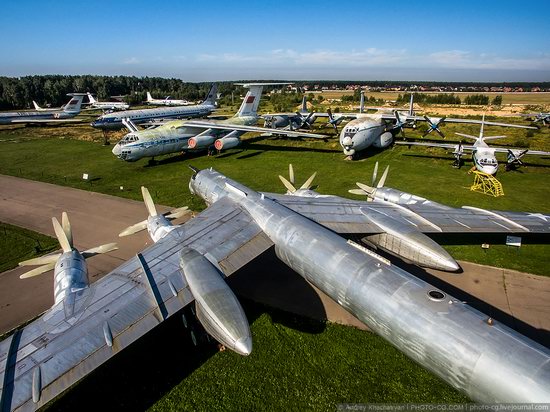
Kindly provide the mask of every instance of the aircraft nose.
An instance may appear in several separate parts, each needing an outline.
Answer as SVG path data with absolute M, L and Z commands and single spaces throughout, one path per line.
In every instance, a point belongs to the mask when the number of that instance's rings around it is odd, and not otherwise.
M 115 156 L 120 157 L 121 151 L 121 147 L 119 143 L 118 143 L 113 147 L 112 152 Z
M 251 353 L 252 349 L 252 339 L 250 335 L 249 336 L 243 337 L 236 341 L 235 346 L 235 351 L 240 354 L 246 356 L 247 356 Z
M 345 136 L 342 141 L 342 145 L 344 146 L 348 146 L 349 147 L 353 145 L 353 141 L 352 137 L 348 136 Z

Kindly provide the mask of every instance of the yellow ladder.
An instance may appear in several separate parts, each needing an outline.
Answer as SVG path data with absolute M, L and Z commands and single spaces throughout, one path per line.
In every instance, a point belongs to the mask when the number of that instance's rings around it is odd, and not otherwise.
M 480 192 L 481 193 L 494 196 L 494 197 L 503 196 L 504 194 L 501 182 L 491 175 L 475 170 L 474 171 L 474 182 L 470 189 L 472 191 Z

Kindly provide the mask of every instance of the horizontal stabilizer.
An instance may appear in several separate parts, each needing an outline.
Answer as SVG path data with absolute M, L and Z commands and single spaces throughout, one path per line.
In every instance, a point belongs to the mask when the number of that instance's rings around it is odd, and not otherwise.
M 460 136 L 476 140 L 478 139 L 478 136 L 474 136 L 466 134 L 455 132 L 455 134 Z

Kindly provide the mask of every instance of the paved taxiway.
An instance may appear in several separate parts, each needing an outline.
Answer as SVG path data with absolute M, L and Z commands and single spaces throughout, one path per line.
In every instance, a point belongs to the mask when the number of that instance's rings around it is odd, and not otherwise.
M 72 225 L 75 246 L 81 250 L 113 241 L 119 243 L 119 250 L 88 259 L 89 275 L 92 282 L 100 278 L 151 243 L 145 231 L 126 238 L 118 238 L 118 233 L 124 228 L 146 218 L 146 209 L 142 202 L 8 176 L 0 175 L 0 221 L 34 230 L 54 237 L 51 216 L 60 217 L 63 211 L 67 212 Z M 550 346 L 550 278 L 468 263 L 460 262 L 465 272 L 458 275 L 431 270 L 426 271 L 407 265 L 406 270 L 419 272 L 419 276 L 494 317 L 546 345 Z M 266 256 L 256 260 L 230 278 L 231 285 L 238 294 L 283 309 L 318 318 L 327 318 L 332 321 L 367 328 L 363 324 L 322 293 L 304 281 L 268 252 Z M 0 274 L 0 334 L 34 317 L 53 305 L 53 280 L 50 272 L 30 279 L 20 280 L 19 275 L 29 269 L 17 268 Z M 169 207 L 157 206 L 160 212 L 168 211 Z

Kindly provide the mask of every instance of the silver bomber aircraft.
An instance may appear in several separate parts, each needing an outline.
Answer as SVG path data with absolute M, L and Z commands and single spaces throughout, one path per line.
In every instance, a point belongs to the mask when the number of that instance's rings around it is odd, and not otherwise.
M 311 178 L 298 189 L 289 181 L 292 196 L 257 192 L 211 169 L 199 171 L 195 169 L 188 188 L 207 202 L 208 208 L 181 226 L 173 226 L 157 213 L 147 192 L 143 192 L 150 217 L 126 230 L 125 235 L 147 227 L 155 243 L 90 286 L 90 302 L 80 313 L 50 318 L 50 310 L 0 343 L 1 404 L 8 410 L 32 410 L 42 406 L 167 318 L 194 301 L 198 316 L 220 342 L 233 336 L 234 349 L 245 353 L 251 349 L 246 325 L 233 326 L 244 321 L 223 280 L 273 246 L 282 261 L 357 317 L 374 331 L 414 360 L 478 402 L 550 402 L 550 350 L 538 344 L 398 267 L 373 251 L 338 234 L 386 235 L 388 243 L 401 244 L 403 251 L 422 248 L 433 249 L 433 243 L 423 241 L 423 233 L 449 232 L 550 233 L 550 216 L 534 213 L 500 212 L 471 208 L 452 208 L 401 192 L 377 187 L 373 202 L 358 201 L 319 194 L 309 189 Z M 229 302 L 226 310 L 215 311 L 216 303 Z M 164 218 L 185 212 L 178 209 Z M 221 336 L 215 334 L 225 329 Z
M 69 102 L 60 108 L 55 108 L 51 109 L 41 108 L 34 102 L 36 110 L 32 111 L 6 112 L 0 112 L 0 124 L 37 124 L 50 123 L 81 122 L 77 119 L 71 119 L 80 113 L 83 99 L 85 95 L 84 93 L 70 93 L 71 99 Z
M 402 141 L 396 142 L 396 144 L 409 146 L 413 145 L 417 146 L 436 147 L 454 149 L 453 154 L 456 160 L 453 166 L 460 167 L 464 151 L 472 151 L 472 160 L 476 169 L 484 174 L 495 175 L 498 170 L 498 162 L 496 157 L 496 153 L 507 153 L 506 171 L 514 169 L 523 164 L 521 158 L 526 155 L 550 156 L 550 152 L 535 150 L 516 148 L 495 147 L 487 145 L 486 140 L 505 138 L 507 136 L 484 136 L 484 124 L 488 124 L 484 120 L 483 114 L 479 136 L 474 136 L 461 133 L 454 133 L 460 136 L 474 140 L 473 145 L 429 142 L 406 142 Z
M 217 85 L 213 84 L 205 99 L 201 104 L 184 106 L 131 110 L 101 115 L 98 119 L 91 123 L 92 127 L 106 130 L 111 129 L 122 129 L 124 126 L 124 120 L 128 120 L 135 124 L 139 124 L 159 119 L 175 119 L 204 117 L 212 113 L 217 107 L 216 103 L 217 93 Z
M 241 85 L 249 89 L 237 113 L 227 120 L 217 121 L 209 120 L 195 121 L 172 121 L 155 128 L 140 130 L 128 120 L 124 121 L 130 131 L 127 135 L 116 144 L 112 150 L 113 154 L 125 161 L 136 161 L 145 157 L 153 157 L 166 154 L 190 151 L 203 151 L 213 146 L 219 151 L 239 146 L 241 142 L 240 136 L 247 132 L 274 133 L 294 137 L 326 138 L 322 135 L 286 130 L 279 130 L 275 132 L 269 128 L 254 126 L 260 118 L 257 112 L 263 87 L 267 85 L 277 85 L 289 83 L 251 83 Z

